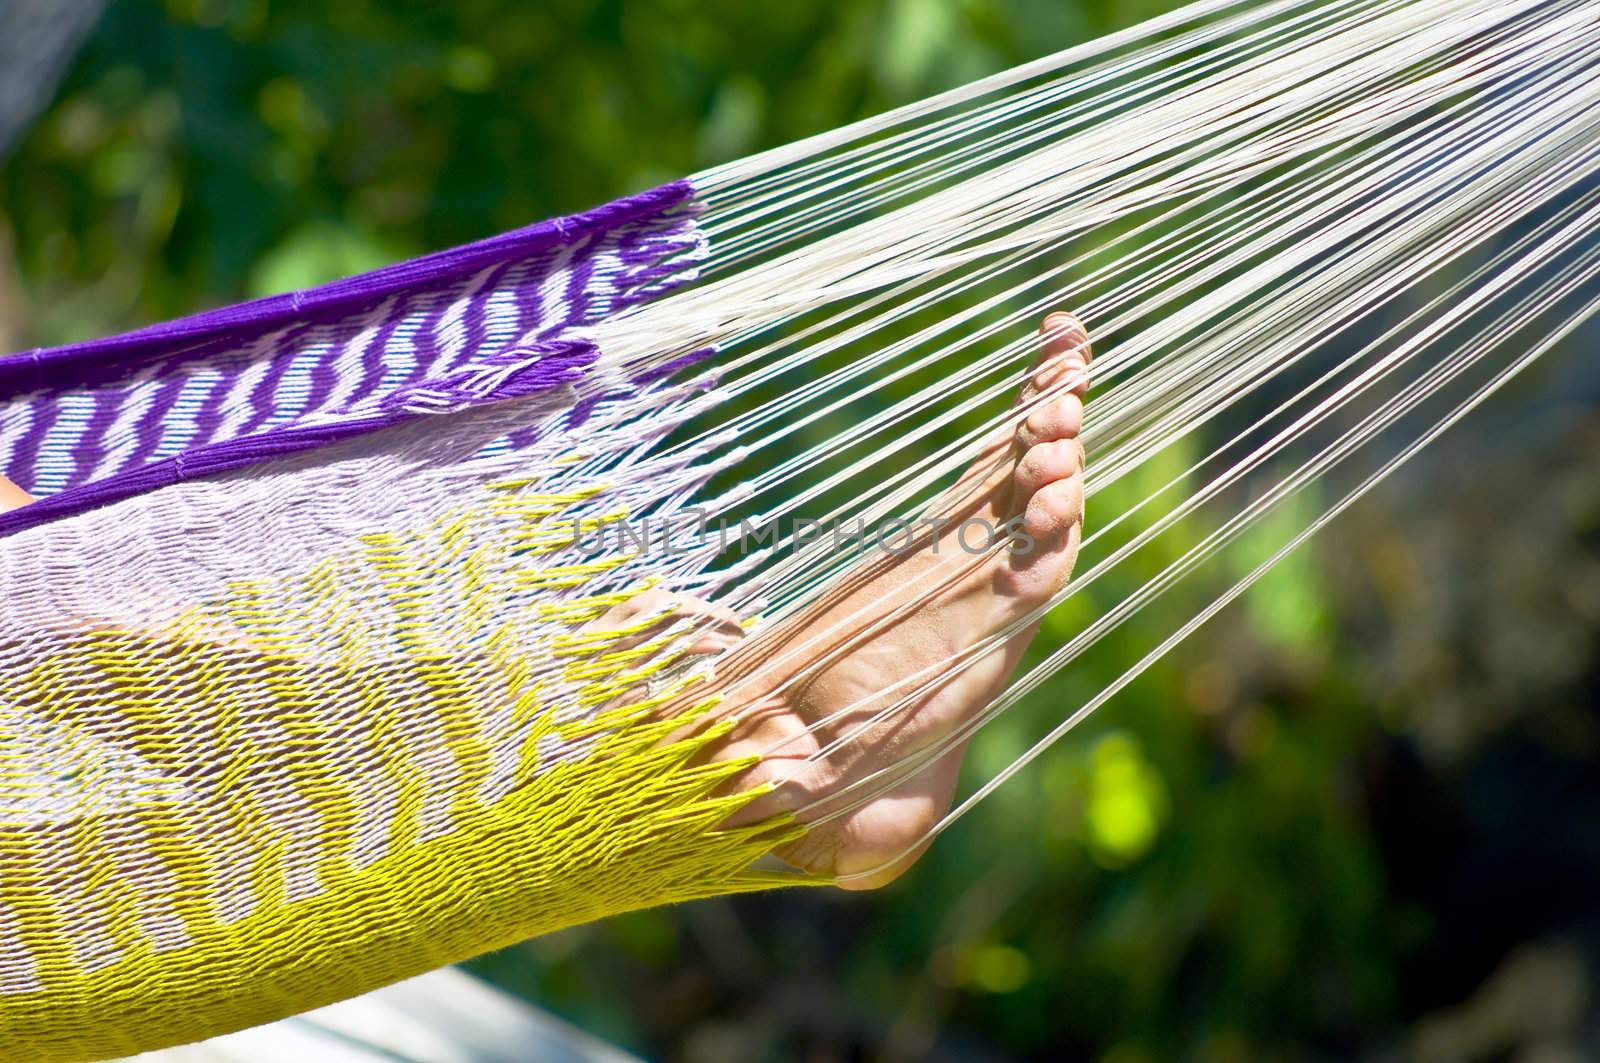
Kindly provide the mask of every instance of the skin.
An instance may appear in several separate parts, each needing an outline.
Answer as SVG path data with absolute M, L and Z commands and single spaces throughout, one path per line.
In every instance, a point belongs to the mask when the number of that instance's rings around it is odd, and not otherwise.
M 1043 323 L 1040 354 L 1018 399 L 1018 420 L 993 436 L 974 464 L 935 508 L 950 521 L 945 533 L 900 556 L 882 555 L 853 573 L 819 603 L 769 630 L 747 639 L 732 613 L 691 597 L 651 591 L 602 617 L 597 625 L 622 627 L 645 612 L 699 619 L 694 651 L 719 654 L 713 686 L 736 728 L 710 755 L 715 760 L 757 754 L 763 759 L 733 784 L 740 790 L 768 783 L 774 788 L 740 809 L 730 826 L 789 811 L 811 826 L 804 838 L 776 854 L 800 869 L 837 878 L 846 889 L 878 888 L 902 874 L 928 845 L 924 837 L 950 807 L 965 746 L 957 745 L 917 774 L 852 810 L 844 811 L 850 785 L 945 737 L 987 706 L 1002 691 L 1036 631 L 1033 623 L 878 722 L 871 719 L 924 684 L 925 676 L 885 694 L 885 689 L 940 664 L 1049 600 L 1069 579 L 1082 541 L 1084 453 L 1079 438 L 1090 349 L 1085 328 L 1069 314 L 1054 313 Z M 961 522 L 975 516 L 997 527 L 1016 517 L 1035 545 L 1026 552 L 966 553 L 954 540 Z
M 869 560 L 818 602 L 780 624 L 749 638 L 732 611 L 689 596 L 654 590 L 638 596 L 594 622 L 595 629 L 627 627 L 643 616 L 658 615 L 660 625 L 687 617 L 695 623 L 689 652 L 717 656 L 712 692 L 722 696 L 720 716 L 734 718 L 734 730 L 705 754 L 713 761 L 759 755 L 760 761 L 731 784 L 735 791 L 770 785 L 729 820 L 731 826 L 789 811 L 810 827 L 805 836 L 776 854 L 805 871 L 834 877 L 846 889 L 876 889 L 902 874 L 929 844 L 923 837 L 951 806 L 965 743 L 957 745 L 918 773 L 851 809 L 851 785 L 946 737 L 986 707 L 1002 691 L 1036 631 L 1036 623 L 919 692 L 911 702 L 875 722 L 874 717 L 923 684 L 923 675 L 1050 599 L 1070 578 L 1082 536 L 1084 454 L 1079 439 L 1090 347 L 1084 327 L 1068 313 L 1053 313 L 1043 323 L 1039 355 L 1017 400 L 1017 417 L 988 441 L 977 460 L 935 508 L 950 522 L 942 535 L 928 535 L 910 551 Z M 973 517 L 997 528 L 1017 519 L 1032 548 L 971 554 L 957 544 L 958 527 Z M 26 504 L 32 497 L 0 476 L 0 512 Z
M 0 512 L 12 510 L 33 500 L 29 494 L 4 477 L 0 475 Z

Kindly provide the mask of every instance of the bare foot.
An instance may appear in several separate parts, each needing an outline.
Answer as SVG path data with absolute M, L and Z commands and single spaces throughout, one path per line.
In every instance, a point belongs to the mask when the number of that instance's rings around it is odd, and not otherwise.
M 1035 632 L 1030 626 L 917 694 L 907 706 L 873 719 L 925 683 L 943 663 L 1042 604 L 1067 582 L 1077 555 L 1082 525 L 1082 449 L 1078 440 L 1090 347 L 1081 323 L 1061 312 L 1045 319 L 1041 354 L 1018 401 L 1031 407 L 1021 425 L 1001 431 L 937 508 L 950 523 L 906 554 L 879 556 L 848 577 L 840 588 L 800 615 L 741 643 L 718 661 L 714 686 L 738 724 L 713 759 L 761 755 L 764 759 L 733 784 L 741 790 L 768 782 L 776 788 L 742 808 L 729 825 L 789 811 L 813 826 L 802 839 L 778 851 L 778 856 L 808 871 L 840 877 L 845 888 L 874 888 L 904 872 L 923 847 L 907 853 L 950 807 L 963 749 L 955 747 L 923 771 L 855 809 L 830 817 L 858 794 L 840 791 L 947 736 L 999 695 Z M 728 616 L 690 598 L 640 603 L 646 608 L 706 616 L 711 625 L 693 649 L 714 652 L 737 636 Z M 997 529 L 1015 520 L 1024 534 L 1015 545 L 973 554 L 957 541 L 963 522 L 975 519 Z M 621 614 L 602 618 L 604 626 L 623 626 Z
M 840 877 L 845 888 L 874 888 L 900 875 L 922 849 L 907 852 L 950 806 L 963 749 L 955 747 L 921 772 L 847 813 L 829 816 L 853 795 L 840 791 L 947 736 L 998 696 L 1036 631 L 1032 625 L 922 690 L 928 676 L 986 636 L 1035 610 L 1066 583 L 1076 559 L 1081 535 L 1083 451 L 1078 440 L 1090 348 L 1085 330 L 1073 316 L 1060 312 L 1045 319 L 1042 350 L 1018 401 L 1030 407 L 1020 426 L 1001 431 L 937 508 L 947 525 L 906 553 L 881 556 L 864 565 L 811 608 L 754 638 L 745 638 L 737 615 L 687 595 L 650 590 L 597 619 L 591 629 L 639 628 L 623 644 L 643 642 L 677 619 L 691 619 L 696 627 L 687 652 L 720 655 L 712 690 L 698 685 L 693 696 L 722 693 L 722 714 L 736 717 L 736 729 L 710 756 L 720 760 L 760 754 L 763 760 L 733 783 L 740 790 L 770 782 L 775 789 L 744 806 L 729 823 L 753 822 L 787 810 L 812 825 L 806 835 L 777 854 L 807 871 Z M 972 520 L 992 529 L 1020 526 L 1019 549 L 972 553 L 961 543 L 962 525 Z M 33 500 L 0 477 L 0 513 Z M 915 691 L 914 700 L 890 713 L 882 712 Z

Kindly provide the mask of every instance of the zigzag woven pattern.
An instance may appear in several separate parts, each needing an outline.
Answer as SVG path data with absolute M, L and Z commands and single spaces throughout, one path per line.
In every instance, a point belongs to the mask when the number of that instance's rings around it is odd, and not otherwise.
M 401 390 L 416 393 L 520 349 L 526 354 L 683 282 L 706 252 L 684 184 L 677 184 L 573 218 L 549 222 L 475 245 L 320 289 L 264 300 L 116 338 L 0 359 L 0 392 L 11 400 L 0 433 L 0 465 L 16 483 L 35 494 L 53 495 L 204 447 L 313 425 L 328 429 L 369 419 Z
M 685 727 L 713 707 L 686 695 L 697 677 L 674 637 L 649 618 L 618 630 L 592 622 L 662 578 L 635 555 L 583 556 L 575 538 L 634 512 L 668 512 L 718 470 L 692 453 L 652 459 L 650 445 L 695 411 L 702 394 L 665 376 L 603 379 L 586 327 L 690 279 L 705 250 L 685 184 L 374 275 L 93 344 L 0 359 L 3 456 L 44 499 L 5 517 L 0 579 L 19 592 L 0 603 L 0 1054 L 6 1060 L 72 1060 L 139 1052 L 286 1016 L 558 927 L 641 906 L 776 883 L 751 862 L 797 830 L 781 822 L 725 831 L 718 825 L 752 794 L 720 795 L 717 787 L 749 764 L 699 756 L 724 725 Z M 704 569 L 708 554 L 684 560 L 683 574 Z

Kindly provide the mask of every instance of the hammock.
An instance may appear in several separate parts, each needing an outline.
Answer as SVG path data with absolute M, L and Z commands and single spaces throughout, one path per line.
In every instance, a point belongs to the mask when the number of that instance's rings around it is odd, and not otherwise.
M 915 850 L 1083 719 L 1310 536 L 1569 335 L 1600 302 L 1600 5 L 1591 0 L 1202 0 L 1186 9 L 935 98 L 588 211 L 316 289 L 249 303 L 103 340 L 0 358 L 0 470 L 41 499 L 0 520 L 0 1056 L 61 1061 L 133 1053 L 270 1021 L 563 926 L 636 907 L 825 878 L 771 867 L 760 858 L 911 778 L 1138 616 L 1158 630 L 1122 676 L 1057 714 L 1033 745 L 905 849 Z M 731 607 L 755 629 L 798 631 L 756 669 L 807 658 L 837 633 L 800 624 L 881 552 L 871 529 L 914 528 L 973 455 L 1048 396 L 1009 407 L 1046 310 L 1070 307 L 1087 325 L 1097 357 L 1053 391 L 1094 383 L 1084 436 L 1091 526 L 1074 577 L 1049 601 L 936 665 L 887 682 L 795 767 L 835 754 L 1090 587 L 1113 588 L 1116 604 L 1085 623 L 969 721 L 807 807 L 746 822 L 735 813 L 779 785 L 730 786 L 774 749 L 722 761 L 706 755 L 738 722 L 717 696 L 719 662 L 688 651 L 701 622 L 647 614 L 618 629 L 594 621 L 656 587 Z M 1238 545 L 1252 560 L 1215 586 L 1222 552 Z

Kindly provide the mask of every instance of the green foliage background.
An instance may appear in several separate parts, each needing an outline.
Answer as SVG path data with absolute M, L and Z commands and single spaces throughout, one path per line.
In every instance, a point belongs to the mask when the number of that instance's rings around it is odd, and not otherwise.
M 477 970 L 589 1029 L 654 1058 L 691 1060 L 1341 1058 L 1364 1053 L 1476 1059 L 1543 1045 L 1582 1052 L 1596 1035 L 1589 1000 L 1600 867 L 1595 634 L 1600 616 L 1600 490 L 1591 471 L 1600 443 L 1587 408 L 1570 409 L 1519 455 L 1456 441 L 1412 480 L 1355 513 L 1319 548 L 1301 554 L 947 835 L 913 873 L 882 894 L 852 897 L 809 891 L 653 911 L 556 935 L 478 962 Z M 1162 0 L 821 0 L 793 3 L 687 0 L 389 3 L 372 0 L 118 0 L 80 56 L 56 101 L 0 175 L 0 338 L 12 347 L 64 342 L 334 277 L 577 209 L 883 109 L 1126 25 L 1174 6 Z M 1093 665 L 1072 672 L 984 736 L 968 761 L 973 779 L 987 777 L 1149 646 L 1149 629 L 1134 625 Z M 1096 605 L 1088 600 L 1057 611 L 1041 640 L 1046 648 L 1080 628 Z M 1541 1025 L 1498 1002 L 1576 1001 Z M 1523 485 L 1513 527 L 1493 483 Z

